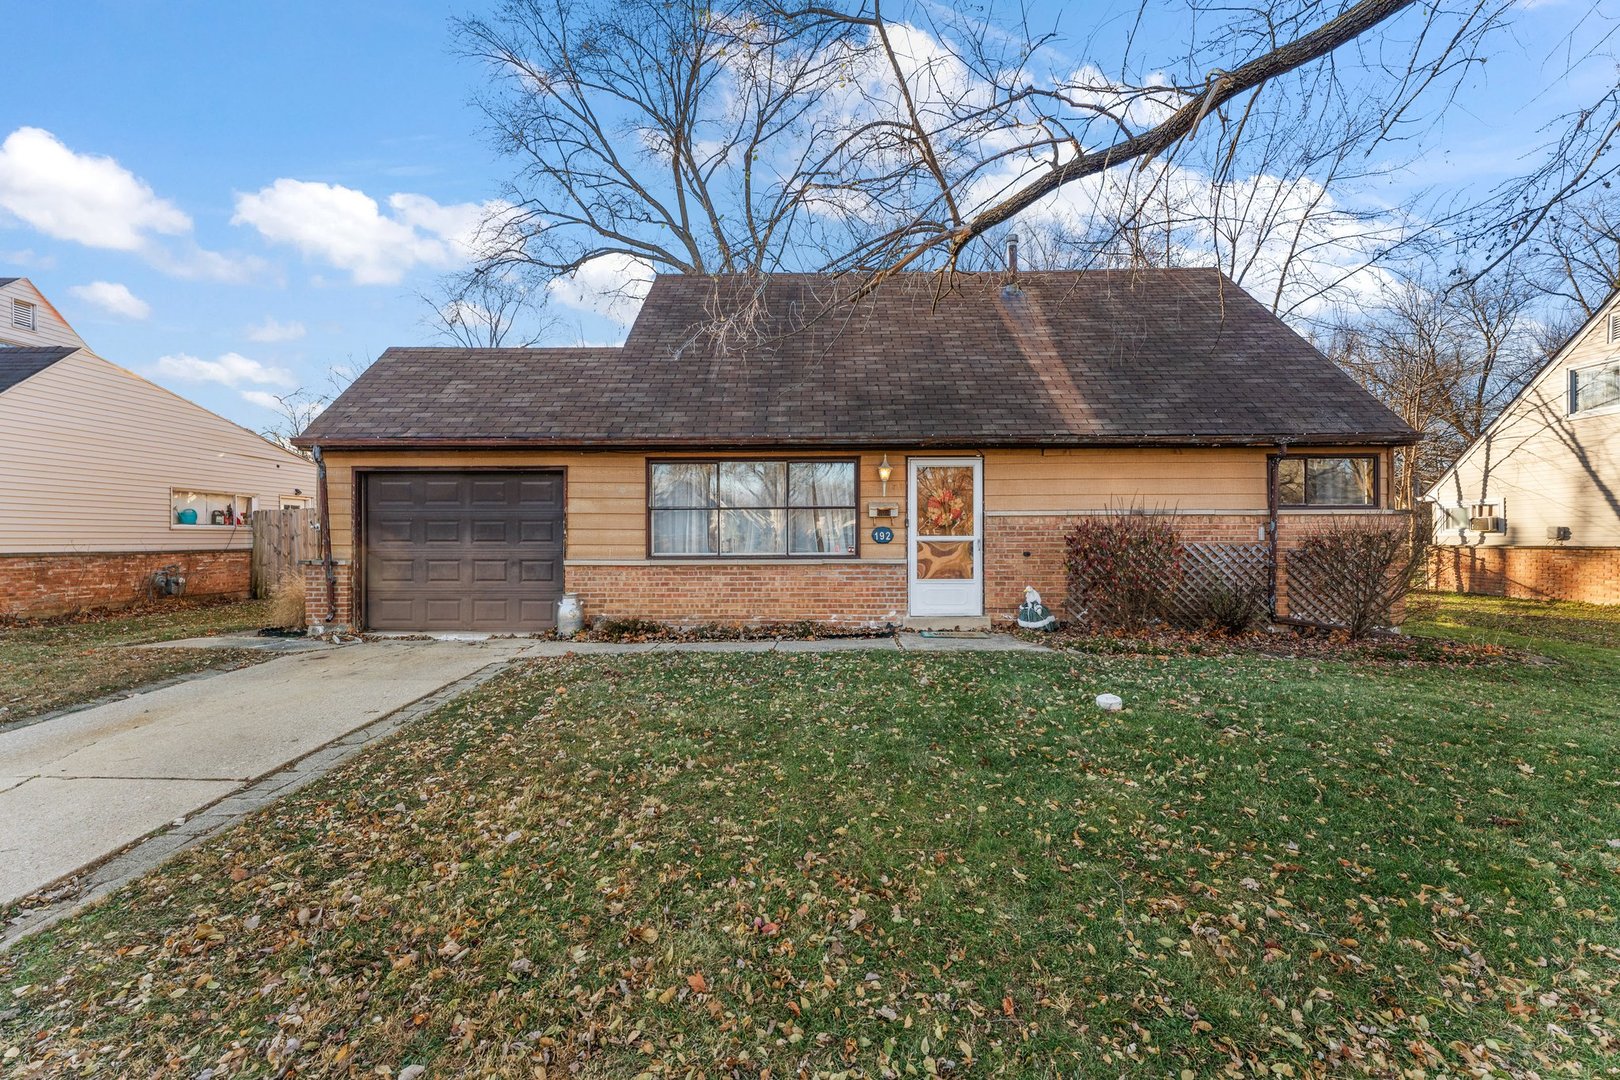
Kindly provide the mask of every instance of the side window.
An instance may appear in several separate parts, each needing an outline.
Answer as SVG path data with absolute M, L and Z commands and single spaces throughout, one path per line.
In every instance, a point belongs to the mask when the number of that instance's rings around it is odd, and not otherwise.
M 245 527 L 253 508 L 251 495 L 177 489 L 171 492 L 171 525 L 186 527 L 216 526 L 225 527 Z
M 1316 456 L 1299 455 L 1278 457 L 1276 474 L 1279 506 L 1287 507 L 1373 507 L 1377 505 L 1376 476 L 1376 459 L 1372 456 Z

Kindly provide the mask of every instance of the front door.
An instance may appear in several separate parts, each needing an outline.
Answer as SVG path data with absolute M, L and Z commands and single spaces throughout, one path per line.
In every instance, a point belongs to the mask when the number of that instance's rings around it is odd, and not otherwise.
M 983 615 L 982 520 L 982 460 L 978 458 L 912 458 L 908 461 L 908 517 L 911 531 L 908 555 L 909 613 L 919 617 L 977 617 Z

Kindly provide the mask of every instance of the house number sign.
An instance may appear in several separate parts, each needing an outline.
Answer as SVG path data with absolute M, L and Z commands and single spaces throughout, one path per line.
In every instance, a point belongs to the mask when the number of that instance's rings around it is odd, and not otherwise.
M 873 529 L 871 535 L 873 542 L 880 544 L 887 544 L 893 541 L 894 532 L 890 527 L 880 526 Z

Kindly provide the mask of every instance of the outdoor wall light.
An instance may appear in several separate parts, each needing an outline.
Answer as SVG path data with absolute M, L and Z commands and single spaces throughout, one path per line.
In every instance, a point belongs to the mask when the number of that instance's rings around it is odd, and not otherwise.
M 883 486 L 882 493 L 885 497 L 887 494 L 887 484 L 892 475 L 892 468 L 885 453 L 883 458 L 877 468 L 877 474 Z

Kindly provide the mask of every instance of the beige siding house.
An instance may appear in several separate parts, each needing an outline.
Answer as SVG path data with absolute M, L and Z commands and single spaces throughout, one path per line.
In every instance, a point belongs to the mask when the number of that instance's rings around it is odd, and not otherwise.
M 1427 494 L 1433 513 L 1437 551 L 1432 567 L 1435 583 L 1442 588 L 1499 595 L 1620 603 L 1620 296 L 1618 292 L 1579 330 Z
M 0 280 L 0 469 L 0 615 L 43 614 L 127 603 L 142 597 L 151 572 L 165 565 L 179 564 L 191 595 L 246 593 L 251 542 L 247 516 L 253 509 L 312 503 L 315 485 L 314 465 L 253 433 L 92 353 L 55 308 L 24 278 Z

